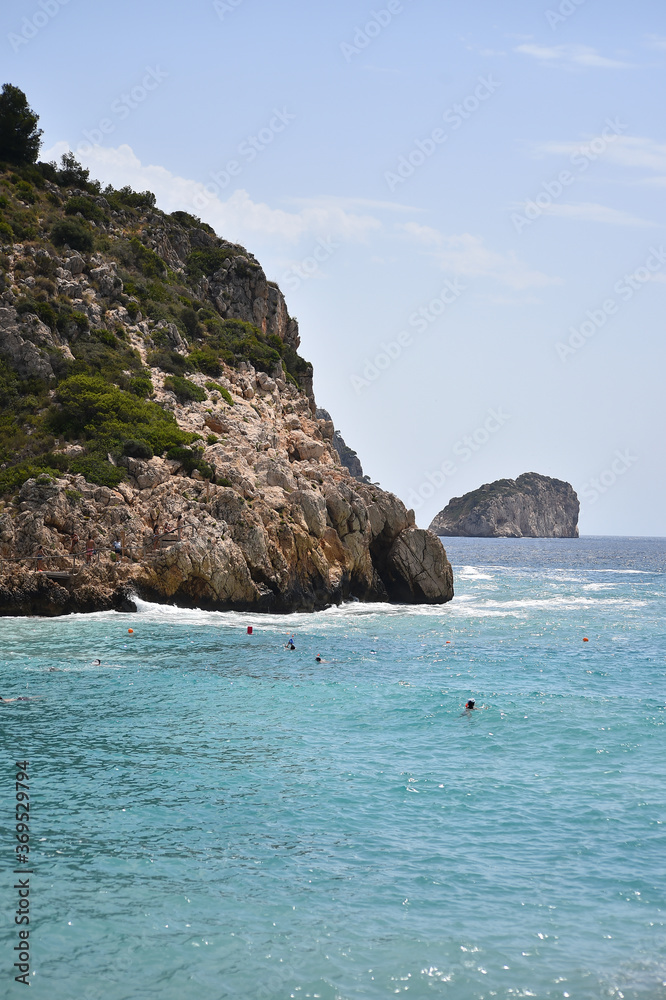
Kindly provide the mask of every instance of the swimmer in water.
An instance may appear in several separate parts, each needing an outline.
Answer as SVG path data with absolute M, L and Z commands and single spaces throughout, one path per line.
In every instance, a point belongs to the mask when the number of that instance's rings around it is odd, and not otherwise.
M 101 660 L 97 658 L 92 661 L 92 665 L 95 666 L 101 666 Z
M 469 699 L 466 703 L 463 712 L 460 713 L 460 716 L 465 716 L 465 715 L 469 716 L 471 712 L 477 710 L 475 704 L 475 700 Z
M 315 658 L 316 662 L 319 663 L 328 663 L 329 661 L 323 659 L 320 654 L 317 654 Z
M 289 639 L 285 645 L 286 650 L 287 649 L 293 650 L 296 648 L 293 639 L 293 634 Z
M 6 698 L 0 697 L 0 702 L 4 703 L 8 703 L 18 701 L 26 701 L 33 700 L 27 697 Z

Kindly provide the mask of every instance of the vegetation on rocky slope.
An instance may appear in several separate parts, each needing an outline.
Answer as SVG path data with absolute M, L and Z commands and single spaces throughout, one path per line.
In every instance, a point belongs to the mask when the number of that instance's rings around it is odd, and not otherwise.
M 180 430 L 173 415 L 154 401 L 153 368 L 169 374 L 166 386 L 182 404 L 192 399 L 204 400 L 210 390 L 194 384 L 187 376 L 198 372 L 215 379 L 225 366 L 237 367 L 243 362 L 302 386 L 312 369 L 296 352 L 298 337 L 288 339 L 235 315 L 224 316 L 225 281 L 266 281 L 259 265 L 243 248 L 217 238 L 209 226 L 183 210 L 167 215 L 156 208 L 153 193 L 103 187 L 68 153 L 59 164 L 34 162 L 39 147 L 36 115 L 19 100 L 21 92 L 5 84 L 0 102 L 0 201 L 0 308 L 15 309 L 22 340 L 32 340 L 47 363 L 40 370 L 19 365 L 4 345 L 0 359 L 0 493 L 12 492 L 35 473 L 82 472 L 90 482 L 114 486 L 126 473 L 115 463 L 138 438 L 156 455 L 195 444 L 197 435 Z M 69 459 L 53 442 L 84 442 L 86 458 Z M 82 275 L 89 293 L 81 293 L 74 279 Z M 11 132 L 22 124 L 23 132 L 14 143 Z M 44 343 L 44 327 L 51 335 Z

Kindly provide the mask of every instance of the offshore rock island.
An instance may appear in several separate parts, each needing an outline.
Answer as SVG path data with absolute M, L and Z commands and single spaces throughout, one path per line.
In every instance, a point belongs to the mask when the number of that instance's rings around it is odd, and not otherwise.
M 579 500 L 571 484 L 534 473 L 525 473 L 515 480 L 505 479 L 499 480 L 452 500 L 431 522 L 429 530 L 440 536 L 495 537 L 517 538 L 526 537 L 570 538 L 578 537 Z
M 300 335 L 281 292 L 246 249 L 217 237 L 211 228 L 187 212 L 161 213 L 149 192 L 103 189 L 69 154 L 60 165 L 36 163 L 0 166 L 0 614 L 52 614 L 132 607 L 131 595 L 181 606 L 283 612 L 318 609 L 348 599 L 438 604 L 453 598 L 452 571 L 439 539 L 414 524 L 414 516 L 395 496 L 368 482 L 354 453 L 348 449 L 341 463 L 333 421 L 315 406 L 311 366 L 299 355 Z

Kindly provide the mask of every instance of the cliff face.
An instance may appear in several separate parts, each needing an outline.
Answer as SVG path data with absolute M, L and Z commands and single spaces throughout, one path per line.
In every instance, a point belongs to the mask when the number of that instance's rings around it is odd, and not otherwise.
M 213 609 L 312 610 L 347 599 L 442 603 L 453 598 L 452 571 L 439 540 L 415 527 L 413 516 L 395 496 L 354 478 L 340 462 L 329 417 L 317 418 L 310 366 L 298 356 L 299 333 L 280 292 L 246 250 L 222 240 L 185 212 L 166 216 L 151 207 L 123 207 L 116 192 L 93 196 L 88 188 L 66 192 L 49 181 L 33 194 L 30 238 L 5 245 L 0 254 L 0 378 L 5 432 L 0 471 L 0 614 L 52 614 L 128 606 L 129 595 Z M 75 225 L 92 233 L 93 248 L 75 250 L 53 244 L 54 219 L 67 194 L 83 211 Z M 16 231 L 26 206 L 16 200 L 11 218 Z M 89 536 L 96 553 L 89 564 L 81 557 Z M 122 541 L 125 558 L 112 556 L 113 543 Z M 74 533 L 80 537 L 76 562 L 70 553 Z M 33 559 L 43 551 L 42 573 Z
M 578 537 L 579 502 L 576 493 L 569 483 L 532 473 L 526 473 L 513 480 L 500 480 L 482 487 L 459 498 L 454 498 L 432 521 L 429 530 L 440 536 L 500 537 L 546 537 L 563 538 Z
M 361 462 L 356 452 L 347 445 L 342 436 L 339 430 L 335 429 L 333 434 L 332 443 L 340 458 L 341 463 L 350 473 L 353 478 L 365 482 L 370 482 L 369 477 L 365 476 L 363 470 Z M 332 419 L 328 411 L 318 407 L 316 411 L 317 418 L 329 421 Z
M 78 474 L 27 479 L 15 500 L 4 503 L 0 518 L 0 542 L 6 556 L 27 557 L 43 546 L 46 571 L 70 570 L 73 562 L 69 552 L 73 533 L 80 535 L 76 573 L 70 581 L 49 580 L 23 561 L 3 561 L 0 588 L 0 613 L 54 613 L 119 606 L 131 590 L 146 599 L 213 609 L 312 610 L 353 597 L 361 600 L 442 603 L 453 596 L 451 569 L 440 542 L 431 534 L 415 527 L 413 516 L 395 496 L 355 481 L 340 464 L 329 437 L 330 428 L 313 418 L 307 397 L 291 386 L 279 390 L 273 381 L 250 370 L 226 373 L 233 405 L 176 407 L 180 426 L 215 432 L 221 439 L 205 448 L 204 459 L 215 469 L 215 482 L 205 482 L 195 469 L 191 477 L 177 460 L 124 458 L 129 478 L 113 488 L 91 484 Z M 99 555 L 88 567 L 81 557 L 89 534 Z M 115 540 L 124 541 L 126 560 L 111 561 L 112 546 Z M 180 528 L 154 543 L 153 525 L 175 529 L 180 517 Z

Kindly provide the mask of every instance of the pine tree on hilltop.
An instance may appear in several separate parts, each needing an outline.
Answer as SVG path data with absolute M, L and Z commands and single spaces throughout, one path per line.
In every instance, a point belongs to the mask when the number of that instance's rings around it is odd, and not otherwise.
M 17 87 L 10 84 L 4 84 L 0 96 L 0 161 L 16 164 L 31 164 L 36 162 L 40 150 L 42 130 L 37 128 L 38 117 L 29 106 L 24 92 Z

